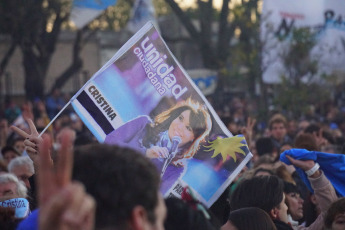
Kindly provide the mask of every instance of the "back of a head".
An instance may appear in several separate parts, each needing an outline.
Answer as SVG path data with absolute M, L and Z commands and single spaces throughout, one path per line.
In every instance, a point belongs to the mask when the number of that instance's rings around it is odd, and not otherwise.
M 93 196 L 97 203 L 96 214 L 96 229 L 104 229 L 111 227 L 118 229 L 127 229 L 126 225 L 131 216 L 131 213 L 134 207 L 139 205 L 145 208 L 147 212 L 149 221 L 154 222 L 155 218 L 154 210 L 158 203 L 158 195 L 160 178 L 156 168 L 148 158 L 130 149 L 100 144 L 93 144 L 80 147 L 76 149 L 73 170 L 73 179 L 83 183 L 88 193 Z
M 259 176 L 249 179 L 243 180 L 233 192 L 230 199 L 230 207 L 231 211 L 237 210 L 242 208 L 251 207 L 256 207 L 262 209 L 268 213 L 274 208 L 278 206 L 282 202 L 283 198 L 283 183 L 281 179 L 276 176 Z
M 269 215 L 266 212 L 259 208 L 253 207 L 249 207 L 247 208 L 242 208 L 234 211 L 230 213 L 229 217 L 229 221 L 239 230 L 276 230 L 276 227 Z
M 261 156 L 265 154 L 272 154 L 273 152 L 275 147 L 274 146 L 272 139 L 268 137 L 261 137 L 256 141 L 256 145 L 257 153 L 260 157 Z
M 295 148 L 304 149 L 311 151 L 317 151 L 319 150 L 317 144 L 316 140 L 313 134 L 309 133 L 301 133 L 296 137 L 294 145 Z
M 318 125 L 313 123 L 314 124 L 311 124 L 304 129 L 304 133 L 309 133 L 311 134 L 319 132 L 319 130 L 322 128 Z
M 177 198 L 167 198 L 165 201 L 167 209 L 167 217 L 164 224 L 166 230 L 174 230 L 178 229 L 185 230 L 216 230 L 216 227 L 211 224 L 211 223 L 204 215 L 201 211 L 193 209 L 191 206 L 182 200 Z

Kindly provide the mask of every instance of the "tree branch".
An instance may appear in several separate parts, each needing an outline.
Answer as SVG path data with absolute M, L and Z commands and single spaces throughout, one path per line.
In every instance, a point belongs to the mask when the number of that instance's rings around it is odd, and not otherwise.
M 50 94 L 51 93 L 55 90 L 53 89 L 58 89 L 62 87 L 72 75 L 76 74 L 80 70 L 83 65 L 83 61 L 80 57 L 82 38 L 83 32 L 84 31 L 80 30 L 77 33 L 75 41 L 73 47 L 73 60 L 70 66 L 58 77 L 53 85 L 50 90 Z
M 181 23 L 189 33 L 193 40 L 200 42 L 200 34 L 192 23 L 190 19 L 182 10 L 177 3 L 173 0 L 165 0 L 175 13 L 176 15 L 179 19 Z
M 5 71 L 6 68 L 8 63 L 14 52 L 17 46 L 16 42 L 13 39 L 9 48 L 5 54 L 0 64 L 0 80 L 2 76 Z

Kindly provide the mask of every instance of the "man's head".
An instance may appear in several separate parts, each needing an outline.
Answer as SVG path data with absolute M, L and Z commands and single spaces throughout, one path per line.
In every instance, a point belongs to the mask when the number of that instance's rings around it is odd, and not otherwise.
M 26 198 L 27 196 L 27 190 L 24 184 L 20 181 L 18 179 L 14 174 L 8 173 L 2 173 L 4 174 L 0 174 L 0 199 L 3 200 L 15 198 Z
M 158 172 L 152 162 L 144 156 L 130 149 L 98 144 L 92 144 L 94 145 L 82 146 L 75 151 L 75 155 L 73 171 L 73 178 L 81 182 L 85 185 L 87 192 L 95 198 L 97 204 L 96 217 L 96 229 L 106 229 L 112 227 L 118 229 L 155 229 L 159 230 L 164 229 L 163 224 L 166 214 L 166 208 L 162 197 L 159 192 L 160 178 Z
M 271 134 L 271 136 L 275 139 L 279 141 L 283 140 L 283 139 L 287 132 L 287 123 L 286 119 L 283 115 L 279 114 L 274 114 L 269 121 L 269 127 Z
M 19 180 L 23 181 L 27 189 L 31 189 L 29 179 L 35 172 L 34 171 L 34 166 L 32 160 L 27 156 L 21 156 L 23 157 L 18 157 L 14 159 L 9 163 L 8 167 L 8 171 L 13 174 L 16 175 Z
M 257 177 L 254 177 L 250 179 L 242 181 L 234 191 L 231 197 L 230 201 L 231 211 L 237 210 L 241 208 L 252 207 L 256 207 L 262 209 L 268 213 L 272 219 L 277 219 L 286 223 L 288 222 L 287 215 L 287 207 L 285 203 L 285 198 L 283 190 L 283 184 L 282 180 L 275 176 L 261 176 Z

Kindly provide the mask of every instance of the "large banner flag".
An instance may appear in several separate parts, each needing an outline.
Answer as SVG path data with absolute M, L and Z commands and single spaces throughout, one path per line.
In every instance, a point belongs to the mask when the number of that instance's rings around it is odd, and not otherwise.
M 95 74 L 71 100 L 72 105 L 79 116 L 101 143 L 114 144 L 134 149 L 150 158 L 157 168 L 162 178 L 161 191 L 165 197 L 171 196 L 180 197 L 184 187 L 188 185 L 203 203 L 208 206 L 212 205 L 235 177 L 247 163 L 252 155 L 249 151 L 243 136 L 234 136 L 228 131 L 204 96 L 172 54 L 156 29 L 150 21 L 145 25 Z
M 291 33 L 294 28 L 308 28 L 315 33 L 317 41 L 309 56 L 318 61 L 319 75 L 340 71 L 345 72 L 345 20 L 344 22 L 345 2 L 342 0 L 303 0 L 303 2 L 296 0 L 287 1 L 281 0 L 264 0 L 263 4 L 261 24 L 261 39 L 263 43 L 262 63 L 263 73 L 263 80 L 267 83 L 279 83 L 281 80 L 281 76 L 287 73 L 282 60 L 282 56 L 286 51 L 290 42 Z
M 75 25 L 78 29 L 82 28 L 98 16 L 107 8 L 112 5 L 116 4 L 117 0 L 74 0 L 73 2 L 70 19 Z

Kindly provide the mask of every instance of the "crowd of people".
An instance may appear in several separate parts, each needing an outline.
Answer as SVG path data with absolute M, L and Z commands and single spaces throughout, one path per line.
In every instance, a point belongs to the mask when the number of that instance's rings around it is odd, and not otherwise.
M 37 99 L 23 103 L 20 107 L 9 100 L 6 107 L 0 115 L 0 229 L 176 229 L 269 230 L 311 229 L 345 230 L 345 109 L 330 102 L 323 111 L 314 108 L 298 119 L 282 112 L 274 111 L 263 121 L 252 116 L 253 104 L 243 99 L 235 97 L 226 104 L 223 110 L 216 110 L 220 118 L 233 135 L 243 134 L 253 157 L 214 204 L 208 209 L 193 196 L 193 192 L 186 186 L 181 199 L 173 198 L 163 198 L 160 192 L 161 178 L 154 163 L 135 150 L 122 146 L 99 144 L 77 115 L 69 108 L 65 109 L 41 136 L 39 135 L 66 103 L 63 96 L 57 91 L 45 101 Z

